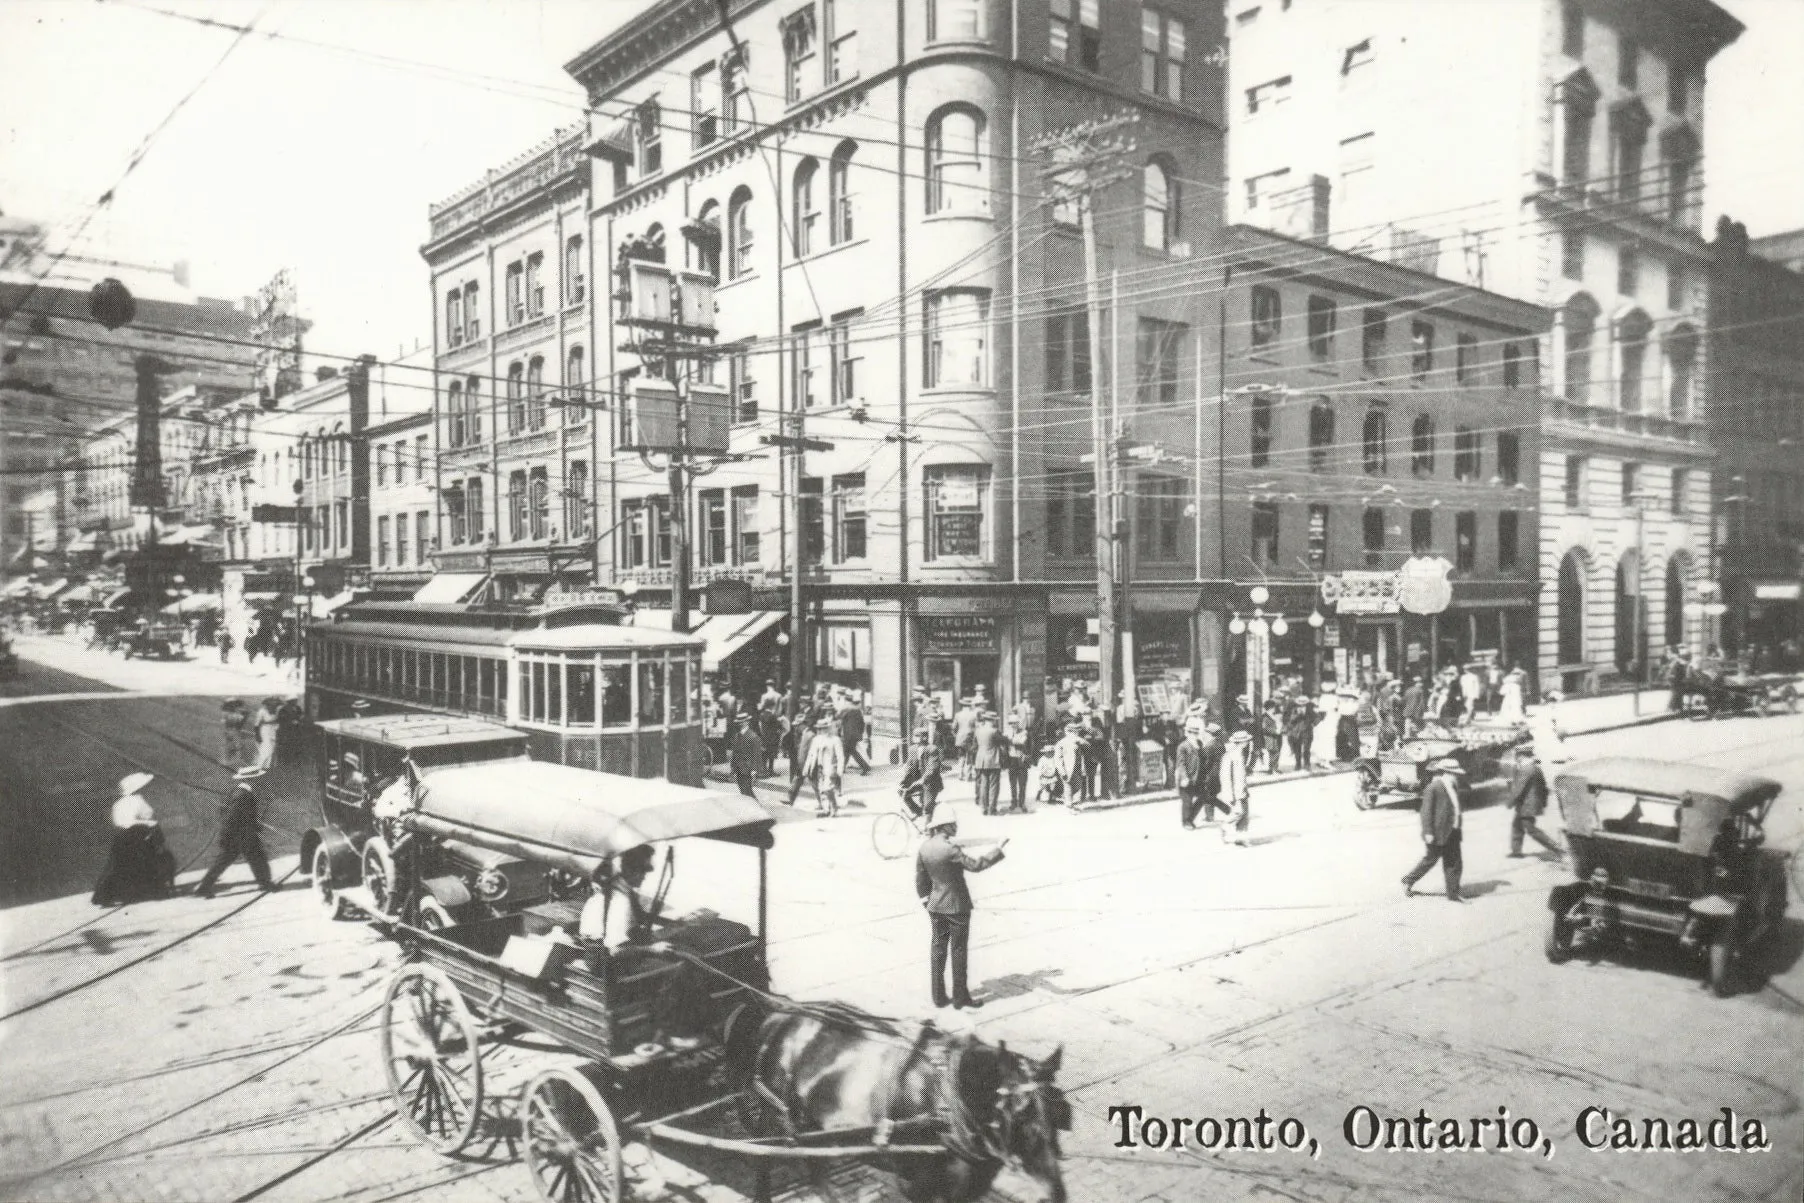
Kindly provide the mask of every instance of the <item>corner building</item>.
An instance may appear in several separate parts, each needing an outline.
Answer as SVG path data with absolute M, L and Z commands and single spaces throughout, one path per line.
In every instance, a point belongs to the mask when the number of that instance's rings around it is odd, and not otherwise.
M 1195 396 L 1203 356 L 1183 273 L 1218 240 L 1222 151 L 1219 8 L 1184 1 L 1145 7 L 1092 0 L 731 3 L 730 30 L 707 0 L 665 0 L 567 65 L 590 96 L 591 234 L 597 272 L 610 272 L 624 251 L 717 278 L 717 354 L 692 383 L 728 398 L 731 455 L 695 482 L 688 515 L 696 580 L 743 578 L 775 622 L 793 572 L 802 575 L 813 676 L 868 691 L 880 755 L 903 738 L 906 702 L 916 685 L 952 699 L 983 689 L 1003 706 L 1026 694 L 1044 711 L 1064 679 L 1095 667 L 1072 658 L 1065 635 L 1096 613 L 1089 392 L 1094 372 L 1107 394 L 1136 388 L 1130 364 L 1173 395 Z M 597 307 L 594 363 L 611 407 L 598 413 L 597 562 L 601 583 L 635 583 L 641 605 L 668 599 L 670 545 L 666 478 L 628 445 L 634 390 L 667 387 Z M 1092 348 L 1084 326 L 1084 263 L 1074 215 L 1048 197 L 1034 145 L 1043 135 L 1120 110 L 1139 114 L 1119 178 L 1096 197 L 1102 273 L 1119 276 L 1102 346 Z M 761 686 L 769 660 L 736 667 L 729 659 L 718 667 L 743 690 Z M 787 457 L 762 439 L 800 434 L 831 447 Z M 1195 594 L 1169 600 L 1187 635 Z
M 1687 610 L 1710 577 L 1711 471 L 1704 392 L 1710 249 L 1700 234 L 1706 66 L 1743 29 L 1711 0 L 1499 0 L 1477 17 L 1469 5 L 1420 0 L 1387 3 L 1234 0 L 1230 5 L 1230 214 L 1237 220 L 1305 237 L 1320 234 L 1337 245 L 1547 307 L 1555 316 L 1539 347 L 1548 392 L 1541 409 L 1539 666 L 1542 686 L 1588 691 L 1628 681 L 1668 644 L 1702 647 L 1704 628 Z

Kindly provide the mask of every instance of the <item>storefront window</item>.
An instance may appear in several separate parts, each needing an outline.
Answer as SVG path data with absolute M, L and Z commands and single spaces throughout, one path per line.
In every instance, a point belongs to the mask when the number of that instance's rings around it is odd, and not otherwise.
M 603 728 L 623 728 L 631 725 L 631 692 L 630 665 L 625 663 L 608 663 L 601 666 L 601 720 Z
M 638 663 L 638 683 L 637 698 L 639 727 L 657 727 L 665 725 L 665 663 L 661 660 L 642 659 Z

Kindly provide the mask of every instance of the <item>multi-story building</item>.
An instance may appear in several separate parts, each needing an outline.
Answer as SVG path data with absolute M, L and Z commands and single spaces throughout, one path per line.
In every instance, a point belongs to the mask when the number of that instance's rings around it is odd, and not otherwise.
M 1551 317 L 1539 307 L 1386 263 L 1242 225 L 1228 230 L 1221 284 L 1222 413 L 1200 424 L 1201 469 L 1188 480 L 1142 475 L 1135 488 L 1142 508 L 1175 510 L 1183 501 L 1214 518 L 1224 551 L 1219 575 L 1235 584 L 1220 603 L 1248 624 L 1243 639 L 1230 634 L 1223 654 L 1229 694 L 1263 694 L 1269 679 L 1300 676 L 1311 689 L 1328 678 L 1343 684 L 1378 674 L 1420 676 L 1482 656 L 1534 671 L 1539 584 L 1535 529 L 1538 490 L 1540 381 L 1534 347 Z M 1443 561 L 1451 589 L 1438 613 L 1419 613 L 1378 577 L 1395 575 L 1412 558 Z M 1161 526 L 1143 519 L 1134 550 L 1141 559 L 1156 548 Z M 1143 569 L 1135 575 L 1136 591 L 1156 574 Z M 1136 618 L 1135 644 L 1145 644 L 1144 620 Z M 1248 622 L 1258 607 L 1267 621 Z
M 593 467 L 600 452 L 598 417 L 589 385 L 598 333 L 593 321 L 588 163 L 582 129 L 569 129 L 430 210 L 430 237 L 422 249 L 431 273 L 435 310 L 435 356 L 441 390 L 435 427 L 438 567 L 450 576 L 491 577 L 497 597 L 528 595 L 556 575 L 588 580 L 595 564 L 589 547 L 594 528 Z
M 1719 639 L 1726 650 L 1739 653 L 1760 649 L 1762 663 L 1798 663 L 1798 642 L 1804 633 L 1804 445 L 1804 274 L 1764 257 L 1740 224 L 1724 218 L 1718 225 L 1710 280 L 1712 325 L 1709 335 L 1711 441 L 1718 454 L 1714 478 L 1720 593 L 1709 600 L 1727 607 Z M 1758 240 L 1769 253 L 1804 241 L 1794 233 Z
M 729 29 L 705 0 L 664 0 L 568 64 L 590 99 L 594 166 L 588 240 L 599 270 L 646 259 L 714 280 L 716 358 L 684 368 L 689 391 L 727 409 L 729 455 L 697 482 L 686 513 L 697 577 L 747 578 L 773 612 L 798 573 L 804 590 L 811 672 L 869 693 L 880 750 L 901 737 L 904 703 L 917 684 L 941 696 L 1046 699 L 1096 666 L 1060 653 L 1057 634 L 1096 615 L 1097 593 L 1083 456 L 1091 452 L 1091 388 L 1140 393 L 1125 364 L 1149 374 L 1152 405 L 1197 395 L 1203 350 L 1185 262 L 1217 241 L 1222 147 L 1219 9 L 1191 0 L 1149 5 L 942 0 L 901 6 L 858 0 L 734 3 Z M 637 452 L 639 402 L 670 395 L 669 367 L 634 353 L 619 329 L 588 341 L 613 413 L 596 435 L 597 556 L 603 581 L 632 582 L 649 605 L 669 596 L 671 502 L 659 463 Z M 1138 114 L 1119 177 L 1095 198 L 1101 271 L 1119 277 L 1117 306 L 1094 350 L 1084 320 L 1085 276 L 1075 207 L 1049 195 L 1037 146 L 1042 137 L 1116 111 Z M 1197 609 L 1195 588 L 1141 598 L 1189 624 Z M 796 435 L 824 445 L 779 458 L 764 438 Z M 1172 652 L 1191 670 L 1196 648 Z
M 372 537 L 368 567 L 372 586 L 379 592 L 410 596 L 433 575 L 432 557 L 439 548 L 435 496 L 437 481 L 433 413 L 427 409 L 371 426 L 366 433 L 372 469 L 369 502 Z
M 87 432 L 109 423 L 120 410 L 135 406 L 139 361 L 152 355 L 170 369 L 158 376 L 165 397 L 191 385 L 206 390 L 242 390 L 250 385 L 256 350 L 247 344 L 253 318 L 231 302 L 206 298 L 183 301 L 139 297 L 133 322 L 110 332 L 89 315 L 89 293 L 65 285 L 33 285 L 29 273 L 0 273 L 0 338 L 4 343 L 4 367 L 0 367 L 0 463 L 8 472 L 63 468 L 83 458 L 79 446 Z M 9 561 L 24 531 L 11 509 L 18 497 L 16 480 L 0 491 L 0 564 Z M 60 533 L 65 543 L 82 532 L 67 530 Z M 93 269 L 105 276 L 104 264 Z
M 1707 573 L 1711 481 L 1702 384 L 1710 254 L 1700 232 L 1705 66 L 1743 27 L 1711 0 L 1516 0 L 1493 7 L 1496 19 L 1476 24 L 1465 6 L 1444 3 L 1298 4 L 1234 0 L 1228 12 L 1232 44 L 1230 212 L 1247 222 L 1331 241 L 1551 308 L 1556 318 L 1540 349 L 1550 395 L 1542 415 L 1540 665 L 1543 682 L 1585 688 L 1633 673 L 1654 647 L 1702 640 L 1702 627 L 1667 599 L 1685 597 Z

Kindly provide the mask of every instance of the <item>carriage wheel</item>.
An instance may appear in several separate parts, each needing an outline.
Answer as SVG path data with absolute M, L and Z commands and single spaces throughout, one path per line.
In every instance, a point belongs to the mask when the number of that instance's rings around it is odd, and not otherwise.
M 589 1077 L 579 1070 L 558 1067 L 538 1074 L 524 1088 L 520 1110 L 525 1156 L 537 1193 L 547 1203 L 620 1203 L 624 1198 L 624 1173 L 618 1129 L 610 1109 Z
M 874 850 L 882 859 L 891 860 L 903 857 L 907 853 L 914 830 L 906 818 L 900 813 L 891 811 L 878 814 L 872 823 L 871 839 Z
M 397 876 L 392 854 L 383 837 L 373 836 L 364 846 L 362 854 L 362 879 L 377 913 L 376 918 L 394 918 Z
M 333 885 L 331 860 L 328 849 L 323 844 L 315 850 L 312 862 L 312 889 L 329 920 L 335 921 L 345 918 L 348 912 L 348 907 Z
M 392 981 L 387 992 L 381 1029 L 381 1053 L 391 1098 L 401 1118 L 421 1142 L 448 1157 L 464 1147 L 475 1135 L 484 1101 L 478 1030 L 454 985 L 437 968 L 415 964 L 404 967 Z
M 456 925 L 456 921 L 444 905 L 436 898 L 428 896 L 420 901 L 417 919 L 419 928 L 429 931 L 439 931 Z
M 1379 780 L 1376 773 L 1362 769 L 1356 773 L 1356 787 L 1355 802 L 1357 809 L 1363 811 L 1374 809 L 1379 799 Z

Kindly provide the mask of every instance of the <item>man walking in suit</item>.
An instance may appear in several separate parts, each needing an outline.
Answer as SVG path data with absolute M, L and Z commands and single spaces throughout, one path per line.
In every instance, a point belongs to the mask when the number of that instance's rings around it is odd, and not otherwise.
M 1208 721 L 1204 723 L 1201 744 L 1201 762 L 1200 791 L 1203 822 L 1213 821 L 1216 810 L 1229 811 L 1228 807 L 1221 802 L 1221 768 L 1224 751 L 1222 727 L 1219 723 Z
M 1181 826 L 1187 830 L 1194 830 L 1197 814 L 1202 805 L 1203 757 L 1202 732 L 1200 726 L 1192 724 L 1186 727 L 1184 738 L 1177 748 L 1175 778 L 1180 801 Z
M 973 904 L 965 882 L 965 873 L 985 870 L 1002 860 L 1005 841 L 975 856 L 956 844 L 957 820 L 950 804 L 941 804 L 933 810 L 928 836 L 916 859 L 916 892 L 930 917 L 932 934 L 930 953 L 931 991 L 934 1007 L 976 1008 L 983 1005 L 970 997 L 967 978 L 968 945 Z M 951 967 L 950 998 L 944 980 L 948 959 Z
M 1530 837 L 1549 851 L 1559 855 L 1562 849 L 1537 826 L 1537 819 L 1546 809 L 1548 785 L 1531 747 L 1518 748 L 1516 771 L 1510 786 L 1510 803 L 1513 814 L 1512 819 L 1509 857 L 1522 858 L 1524 836 Z
M 981 714 L 973 734 L 972 767 L 976 782 L 976 801 L 982 814 L 991 815 L 997 814 L 1003 763 L 1003 741 L 993 713 L 986 711 Z
M 862 774 L 868 775 L 871 767 L 860 748 L 866 733 L 866 721 L 861 704 L 848 694 L 842 694 L 836 718 L 837 733 L 841 743 L 843 758 L 848 768 L 854 764 L 859 766 Z
M 217 838 L 217 851 L 214 861 L 195 888 L 196 897 L 210 898 L 220 876 L 239 858 L 245 861 L 262 891 L 274 890 L 266 853 L 260 839 L 258 806 L 251 782 L 263 775 L 264 770 L 256 766 L 247 766 L 234 773 L 234 786 L 222 809 Z
M 943 758 L 934 740 L 932 728 L 924 726 L 915 729 L 914 742 L 899 787 L 906 803 L 909 799 L 910 790 L 919 788 L 920 800 L 909 804 L 916 813 L 932 814 L 943 786 Z
M 1420 861 L 1402 879 L 1405 895 L 1413 895 L 1415 883 L 1428 873 L 1437 861 L 1441 863 L 1448 900 L 1464 902 L 1460 892 L 1462 820 L 1462 810 L 1458 792 L 1459 779 L 1466 775 L 1456 759 L 1444 758 L 1428 766 L 1434 775 L 1424 792 L 1421 804 L 1421 830 L 1425 851 Z

